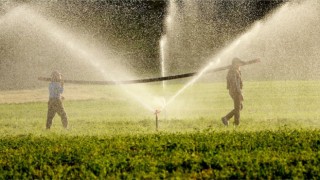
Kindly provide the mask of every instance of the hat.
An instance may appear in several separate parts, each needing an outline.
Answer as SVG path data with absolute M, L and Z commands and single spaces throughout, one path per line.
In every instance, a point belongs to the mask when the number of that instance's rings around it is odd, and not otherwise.
M 245 62 L 236 57 L 234 59 L 233 57 L 232 64 L 233 65 L 238 64 L 242 65 L 246 63 Z

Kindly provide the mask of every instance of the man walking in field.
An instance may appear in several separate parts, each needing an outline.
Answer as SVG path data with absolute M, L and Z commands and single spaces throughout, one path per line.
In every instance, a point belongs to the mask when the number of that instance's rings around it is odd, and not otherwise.
M 240 111 L 243 107 L 242 102 L 243 101 L 242 88 L 243 84 L 242 83 L 240 68 L 241 65 L 246 64 L 238 58 L 234 58 L 232 61 L 232 65 L 228 72 L 227 77 L 227 88 L 232 99 L 233 99 L 234 105 L 234 109 L 221 119 L 223 124 L 226 126 L 230 125 L 229 124 L 229 120 L 233 117 L 234 117 L 234 126 L 238 126 L 240 122 Z
M 46 129 L 50 129 L 51 125 L 52 125 L 52 121 L 56 113 L 61 117 L 61 120 L 64 128 L 67 128 L 68 124 L 67 115 L 64 109 L 62 102 L 63 98 L 61 95 L 62 94 L 64 89 L 63 84 L 62 78 L 60 73 L 56 71 L 53 71 L 51 75 L 51 82 L 49 85 L 49 96 L 48 109 L 47 118 Z

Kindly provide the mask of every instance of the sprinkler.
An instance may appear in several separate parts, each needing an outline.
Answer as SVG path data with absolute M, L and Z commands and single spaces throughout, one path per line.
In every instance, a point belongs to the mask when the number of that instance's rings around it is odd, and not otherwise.
M 158 131 L 158 115 L 161 111 L 157 109 L 156 109 L 154 113 L 155 114 L 156 122 L 156 131 Z

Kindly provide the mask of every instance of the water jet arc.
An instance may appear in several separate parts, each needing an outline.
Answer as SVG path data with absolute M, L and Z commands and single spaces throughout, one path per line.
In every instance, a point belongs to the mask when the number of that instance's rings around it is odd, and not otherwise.
M 185 78 L 197 75 L 198 73 L 199 72 L 195 72 L 191 73 L 188 73 L 176 75 L 161 77 L 150 78 L 133 80 L 113 81 L 96 81 L 76 80 L 64 80 L 65 83 L 76 84 L 82 84 L 101 85 L 108 85 L 127 84 L 134 84 L 145 83 L 154 82 L 171 80 Z M 230 68 L 232 66 L 230 65 L 222 67 L 213 69 L 206 72 L 207 73 L 211 73 L 226 70 Z M 260 59 L 256 59 L 252 60 L 246 62 L 241 66 L 248 65 L 260 62 Z M 51 78 L 45 77 L 39 77 L 38 80 L 43 81 L 51 81 Z

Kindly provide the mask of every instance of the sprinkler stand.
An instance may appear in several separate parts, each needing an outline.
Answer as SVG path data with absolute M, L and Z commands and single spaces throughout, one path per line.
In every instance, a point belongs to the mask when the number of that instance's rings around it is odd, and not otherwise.
M 159 126 L 158 119 L 158 114 L 162 111 L 158 110 L 155 110 L 155 114 L 154 112 L 156 120 L 156 131 L 158 131 L 158 126 L 159 128 L 158 124 Z

